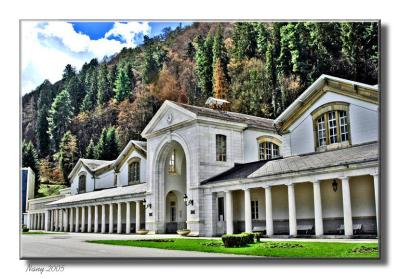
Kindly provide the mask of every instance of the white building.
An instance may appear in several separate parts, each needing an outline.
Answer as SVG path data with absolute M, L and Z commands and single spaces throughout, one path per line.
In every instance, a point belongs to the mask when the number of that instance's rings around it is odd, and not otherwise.
M 90 232 L 131 233 L 144 228 L 151 233 L 175 233 L 179 229 L 188 228 L 192 235 L 211 236 L 244 231 L 265 231 L 268 236 L 277 235 L 343 235 L 364 234 L 372 235 L 377 234 L 379 190 L 379 96 L 377 87 L 329 76 L 323 75 L 304 92 L 275 120 L 214 109 L 193 106 L 166 101 L 145 128 L 141 135 L 147 142 L 131 141 L 114 161 L 80 159 L 69 176 L 71 184 L 70 193 L 63 192 L 60 196 L 29 201 L 30 227 L 36 229 Z

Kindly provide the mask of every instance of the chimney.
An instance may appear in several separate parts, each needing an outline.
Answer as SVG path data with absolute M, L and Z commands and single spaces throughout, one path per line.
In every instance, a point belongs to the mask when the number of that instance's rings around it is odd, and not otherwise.
M 212 109 L 222 111 L 228 111 L 230 107 L 230 102 L 227 101 L 227 100 L 215 98 L 213 97 L 209 97 L 206 102 L 205 105 Z

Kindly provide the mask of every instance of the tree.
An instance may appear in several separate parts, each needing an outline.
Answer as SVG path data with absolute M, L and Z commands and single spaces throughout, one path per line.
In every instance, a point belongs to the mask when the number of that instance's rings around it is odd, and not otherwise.
M 71 100 L 71 104 L 73 108 L 74 113 L 78 113 L 80 111 L 80 107 L 85 96 L 85 88 L 79 77 L 75 75 L 70 78 L 69 78 L 67 82 L 66 89 L 69 92 Z
M 96 106 L 97 102 L 98 87 L 97 78 L 97 69 L 95 68 L 91 68 L 93 69 L 88 70 L 86 74 L 85 81 L 86 94 L 84 98 L 81 106 L 80 109 L 81 112 L 86 112 L 94 110 Z
M 97 104 L 98 106 L 102 106 L 104 105 L 111 99 L 112 95 L 112 89 L 109 80 L 107 67 L 105 63 L 104 63 L 100 65 L 100 67 L 98 75 L 97 96 Z
M 38 155 L 36 150 L 32 143 L 33 142 L 23 142 L 22 145 L 22 167 L 30 167 L 35 174 L 35 184 L 34 191 L 35 197 L 37 194 L 37 188 L 39 180 L 40 173 L 39 172 L 39 164 Z
M 49 117 L 47 118 L 49 127 L 48 130 L 48 134 L 49 134 L 53 149 L 56 151 L 59 145 L 61 139 L 68 129 L 73 115 L 73 111 L 71 103 L 70 96 L 67 90 L 62 90 L 57 96 L 51 106 L 49 113 Z
M 143 78 L 144 82 L 148 84 L 156 80 L 157 76 L 158 76 L 159 66 L 152 46 L 149 46 L 145 48 L 144 53 L 144 57 Z
M 39 96 L 37 107 L 38 114 L 37 115 L 36 130 L 35 134 L 37 141 L 38 150 L 40 157 L 45 157 L 49 154 L 50 150 L 50 140 L 48 132 L 47 134 L 48 128 L 48 121 L 47 119 L 51 105 L 53 92 L 52 91 L 52 87 L 51 83 L 47 80 L 45 80 L 40 87 Z
M 103 128 L 98 142 L 95 148 L 95 155 L 96 159 L 107 160 L 111 160 L 115 159 L 118 155 L 119 149 L 119 140 L 114 127 L 111 126 L 107 128 Z
M 67 64 L 64 69 L 62 79 L 64 80 L 68 80 L 74 76 L 76 75 L 76 71 L 74 67 L 73 68 L 71 64 Z
M 63 176 L 64 182 L 68 182 L 68 175 L 72 170 L 78 159 L 77 148 L 77 140 L 75 136 L 68 130 L 63 136 L 60 143 L 59 147 L 59 151 L 53 156 L 58 162 Z
M 259 58 L 263 59 L 266 57 L 264 57 L 267 50 L 268 45 L 269 35 L 267 28 L 266 23 L 260 22 L 256 23 L 255 24 L 255 28 L 257 35 L 257 40 L 256 38 L 257 44 L 257 53 Z
M 254 24 L 250 22 L 238 22 L 234 24 L 234 28 L 232 37 L 233 43 L 233 57 L 238 60 L 241 60 L 245 58 L 250 58 L 255 57 L 257 50 L 257 37 L 255 29 Z
M 96 149 L 93 139 L 91 139 L 89 144 L 86 149 L 85 156 L 85 158 L 90 159 L 94 159 L 96 158 L 96 154 L 95 153 Z
M 278 93 L 277 92 L 278 88 L 277 87 L 277 77 L 275 60 L 274 53 L 274 46 L 271 42 L 267 47 L 266 53 L 265 64 L 265 70 L 266 90 L 271 93 L 271 103 L 273 111 L 273 116 L 276 117 L 279 111 L 280 112 L 281 111 L 281 107 L 277 98 Z
M 130 95 L 131 91 L 131 85 L 128 74 L 126 65 L 120 64 L 118 67 L 118 74 L 114 84 L 115 100 L 119 103 L 124 100 Z
M 196 51 L 195 58 L 196 66 L 195 68 L 196 74 L 203 99 L 206 99 L 212 95 L 213 89 L 212 79 L 213 73 L 212 57 L 213 59 L 212 50 L 212 37 L 210 32 L 204 41 L 201 36 L 198 36 L 195 41 L 195 45 Z
M 218 99 L 226 99 L 228 98 L 228 94 L 229 86 L 222 67 L 221 60 L 219 58 L 214 66 L 214 87 L 213 85 L 214 93 L 214 97 Z

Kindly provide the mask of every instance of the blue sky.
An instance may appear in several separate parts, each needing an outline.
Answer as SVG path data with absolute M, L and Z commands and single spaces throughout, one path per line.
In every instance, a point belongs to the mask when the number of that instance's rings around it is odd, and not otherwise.
M 42 83 L 44 79 L 48 79 L 53 83 L 60 79 L 64 68 L 66 64 L 72 64 L 78 71 L 84 63 L 94 58 L 101 60 L 104 56 L 110 56 L 118 52 L 124 47 L 134 47 L 142 43 L 145 35 L 152 37 L 161 34 L 164 28 L 169 27 L 173 30 L 180 25 L 180 22 L 145 22 L 141 21 L 107 22 L 74 22 L 52 21 L 47 22 L 31 21 L 22 21 L 21 48 L 21 63 L 22 67 L 21 80 L 21 86 L 22 94 L 26 94 Z M 182 27 L 192 24 L 191 22 L 182 22 Z

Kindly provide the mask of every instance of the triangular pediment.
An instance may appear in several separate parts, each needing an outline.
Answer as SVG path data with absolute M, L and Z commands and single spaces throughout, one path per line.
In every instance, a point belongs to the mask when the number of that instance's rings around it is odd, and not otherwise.
M 161 131 L 189 121 L 196 119 L 196 114 L 169 101 L 165 101 L 164 103 L 154 116 L 147 126 L 146 126 L 141 135 L 144 138 L 158 131 Z

